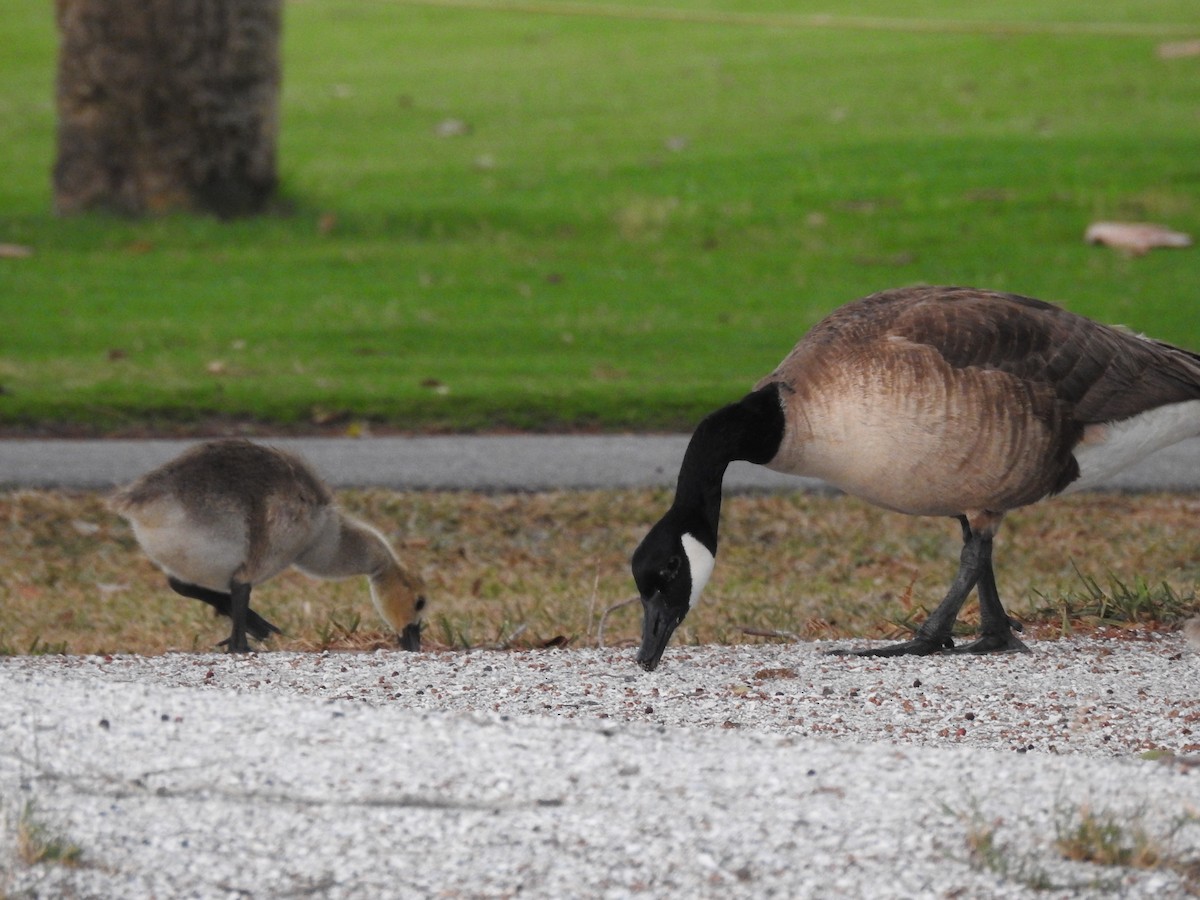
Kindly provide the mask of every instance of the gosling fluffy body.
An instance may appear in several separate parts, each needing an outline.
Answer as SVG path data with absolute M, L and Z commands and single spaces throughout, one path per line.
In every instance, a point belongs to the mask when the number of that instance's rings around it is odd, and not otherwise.
M 361 575 L 369 577 L 373 602 L 383 619 L 398 633 L 402 647 L 418 650 L 421 618 L 426 603 L 420 578 L 401 564 L 380 532 L 338 510 L 331 491 L 302 459 L 284 451 L 243 440 L 225 440 L 200 444 L 113 494 L 112 508 L 130 522 L 142 550 L 167 574 L 170 587 L 180 594 L 202 600 L 234 620 L 227 646 L 231 652 L 247 651 L 246 631 L 260 640 L 279 630 L 249 609 L 249 590 L 291 566 L 318 578 L 337 579 Z

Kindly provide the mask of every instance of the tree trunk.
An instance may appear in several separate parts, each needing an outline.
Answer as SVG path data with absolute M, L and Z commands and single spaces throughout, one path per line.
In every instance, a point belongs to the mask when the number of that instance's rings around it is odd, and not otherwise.
M 56 0 L 56 15 L 61 38 L 57 80 L 58 137 L 53 179 L 55 209 L 62 215 L 103 208 L 130 216 L 180 210 L 209 212 L 228 217 L 258 213 L 266 207 L 277 185 L 275 166 L 280 68 L 281 0 Z

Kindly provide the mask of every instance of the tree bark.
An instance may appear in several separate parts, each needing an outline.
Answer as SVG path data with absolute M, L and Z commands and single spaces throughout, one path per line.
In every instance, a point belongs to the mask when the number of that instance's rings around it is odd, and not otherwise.
M 61 42 L 57 78 L 58 137 L 53 179 L 55 209 L 64 216 L 98 208 L 135 216 L 183 210 L 215 213 L 223 218 L 263 212 L 275 192 L 282 0 L 55 0 Z

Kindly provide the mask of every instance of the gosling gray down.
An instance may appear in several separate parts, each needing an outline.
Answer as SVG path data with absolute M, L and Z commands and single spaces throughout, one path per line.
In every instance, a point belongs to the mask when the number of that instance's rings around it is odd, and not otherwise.
M 230 636 L 223 643 L 230 652 L 248 652 L 247 632 L 261 641 L 280 630 L 250 608 L 251 589 L 291 566 L 316 577 L 331 579 L 367 575 L 375 608 L 398 636 L 401 648 L 419 650 L 422 615 L 426 605 L 421 578 L 402 565 L 380 532 L 338 510 L 331 491 L 302 459 L 284 451 L 243 440 L 222 440 L 200 444 L 113 494 L 111 508 L 130 521 L 141 548 L 167 575 L 169 586 L 181 595 L 203 601 L 233 621 Z

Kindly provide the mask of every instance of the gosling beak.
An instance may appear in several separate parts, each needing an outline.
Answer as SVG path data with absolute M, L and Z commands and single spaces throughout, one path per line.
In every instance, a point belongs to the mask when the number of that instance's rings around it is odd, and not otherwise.
M 637 657 L 637 662 L 645 671 L 654 671 L 659 663 L 671 636 L 684 617 L 668 609 L 661 593 L 657 593 L 649 598 L 643 598 L 644 615 L 642 644 Z
M 422 627 L 420 622 L 414 622 L 406 626 L 398 636 L 398 643 L 401 649 L 408 651 L 420 651 L 420 638 Z

